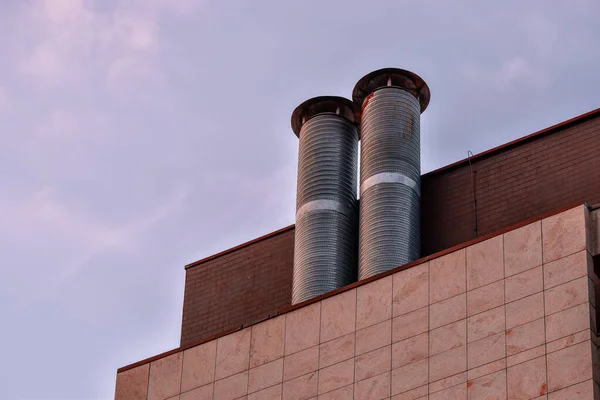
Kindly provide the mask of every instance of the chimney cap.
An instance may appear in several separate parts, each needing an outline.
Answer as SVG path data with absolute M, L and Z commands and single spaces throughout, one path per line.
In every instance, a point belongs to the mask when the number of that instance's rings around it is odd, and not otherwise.
M 423 79 L 416 74 L 403 69 L 393 68 L 384 68 L 372 72 L 366 75 L 358 81 L 353 90 L 352 95 L 353 100 L 357 106 L 362 108 L 365 98 L 378 89 L 382 87 L 390 86 L 399 87 L 411 93 L 416 97 L 420 104 L 420 112 L 424 112 L 428 105 L 430 100 L 430 91 L 428 86 Z
M 325 113 L 337 114 L 355 124 L 357 123 L 357 107 L 352 101 L 346 98 L 337 96 L 318 96 L 305 101 L 297 107 L 292 113 L 291 122 L 292 130 L 298 138 L 301 130 L 304 123 L 317 115 Z

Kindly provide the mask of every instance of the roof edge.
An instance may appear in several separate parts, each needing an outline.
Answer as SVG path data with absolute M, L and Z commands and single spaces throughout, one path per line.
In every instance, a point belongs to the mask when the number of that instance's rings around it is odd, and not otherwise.
M 293 224 L 280 229 L 269 233 L 238 245 L 220 252 L 188 264 L 183 268 L 187 269 L 194 267 L 206 262 L 227 254 L 261 241 L 291 230 L 296 226 Z
M 572 125 L 584 122 L 595 117 L 600 116 L 600 108 L 598 108 L 593 110 L 543 129 L 493 148 L 486 150 L 482 152 L 455 162 L 426 173 L 421 176 L 423 177 L 428 176 L 458 167 L 473 161 L 476 160 L 485 158 L 495 153 L 500 152 L 529 141 L 537 139 Z
M 240 327 L 231 329 L 209 337 L 179 347 L 119 368 L 116 373 L 121 373 L 134 368 L 176 353 L 199 345 L 249 327 L 261 322 L 306 306 L 385 277 L 413 267 L 475 244 L 541 220 L 577 207 L 582 206 L 591 209 L 587 203 L 577 202 L 569 205 L 555 209 L 545 213 L 539 214 L 533 217 L 471 240 L 467 241 L 414 261 L 360 281 L 355 282 L 327 293 L 294 305 L 281 308 L 275 313 L 271 314 L 267 317 L 246 325 L 240 325 Z M 283 229 L 289 229 L 289 227 Z

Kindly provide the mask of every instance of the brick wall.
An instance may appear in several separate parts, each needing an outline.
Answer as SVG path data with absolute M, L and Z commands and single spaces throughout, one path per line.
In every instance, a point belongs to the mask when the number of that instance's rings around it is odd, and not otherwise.
M 503 150 L 491 152 L 486 156 L 473 159 L 472 165 L 477 203 L 478 233 L 482 235 L 567 205 L 585 201 L 591 204 L 600 203 L 600 116 L 554 132 L 518 143 Z M 475 238 L 473 198 L 470 167 L 467 162 L 456 166 L 426 174 L 422 179 L 422 254 L 427 255 L 463 242 Z
M 181 341 L 182 345 L 262 319 L 291 303 L 294 230 L 290 228 L 268 238 L 243 247 L 237 250 L 187 268 L 186 274 Z
M 528 139 L 490 151 L 472 160 L 477 201 L 478 231 L 480 236 L 555 209 L 579 202 L 600 203 L 600 116 L 590 115 Z M 293 256 L 293 228 L 187 269 L 181 342 L 184 345 L 265 317 L 279 308 L 291 304 L 291 292 Z M 471 169 L 468 163 L 463 162 L 422 176 L 422 255 L 428 255 L 475 238 L 474 214 Z

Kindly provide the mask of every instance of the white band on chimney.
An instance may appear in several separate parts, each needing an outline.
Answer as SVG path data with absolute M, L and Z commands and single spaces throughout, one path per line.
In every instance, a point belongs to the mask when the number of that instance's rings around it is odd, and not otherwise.
M 339 213 L 343 214 L 352 218 L 353 214 L 352 210 L 335 200 L 320 199 L 316 200 L 310 201 L 304 204 L 297 210 L 296 215 L 296 220 L 298 220 L 305 214 L 314 211 L 319 211 L 324 210 L 335 211 Z
M 373 186 L 383 183 L 399 183 L 409 187 L 416 193 L 420 199 L 420 185 L 412 179 L 403 174 L 399 173 L 383 172 L 374 175 L 368 178 L 361 184 L 360 189 L 360 193 L 362 198 L 364 192 Z

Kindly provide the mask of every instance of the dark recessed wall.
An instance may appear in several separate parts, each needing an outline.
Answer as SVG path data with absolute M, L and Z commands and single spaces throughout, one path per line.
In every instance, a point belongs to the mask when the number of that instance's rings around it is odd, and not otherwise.
M 591 116 L 555 130 L 491 152 L 472 161 L 472 166 L 477 202 L 478 234 L 483 235 L 546 212 L 578 202 L 600 203 L 600 116 Z M 293 253 L 293 227 L 238 249 L 188 268 L 186 275 L 181 343 L 185 345 L 219 333 L 263 318 L 283 307 L 291 304 Z M 422 176 L 422 255 L 425 256 L 475 238 L 474 210 L 471 171 L 468 162 Z

